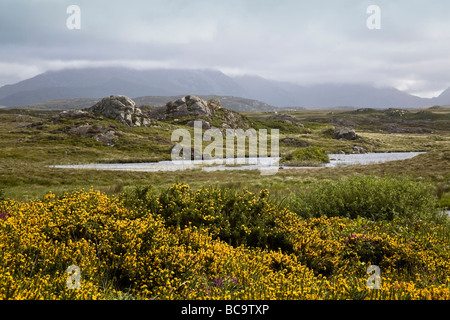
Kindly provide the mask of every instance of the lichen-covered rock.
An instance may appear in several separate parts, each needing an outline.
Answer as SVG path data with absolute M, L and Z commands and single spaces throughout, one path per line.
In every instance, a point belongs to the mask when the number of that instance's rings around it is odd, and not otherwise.
M 207 102 L 198 97 L 193 95 L 190 95 L 179 99 L 175 101 L 168 102 L 164 107 L 159 108 L 149 111 L 149 115 L 154 118 L 158 120 L 175 119 L 192 116 L 202 116 L 211 117 L 211 111 L 209 107 Z
M 121 95 L 113 95 L 103 99 L 99 102 L 86 110 L 97 114 L 101 114 L 106 117 L 117 120 L 123 124 L 130 126 L 148 126 L 151 124 L 151 120 L 144 114 L 140 108 L 136 107 L 135 102 L 131 99 L 125 96 Z
M 210 123 L 202 119 L 198 119 L 194 120 L 191 120 L 186 123 L 189 126 L 194 127 L 196 121 L 197 122 L 201 122 L 202 128 L 207 130 L 211 128 L 211 127 Z
M 206 101 L 194 95 L 188 95 L 177 100 L 168 102 L 165 106 L 160 107 L 149 110 L 147 114 L 150 118 L 161 121 L 168 120 L 172 120 L 177 123 L 183 123 L 192 126 L 194 123 L 193 118 L 202 122 L 204 130 L 214 126 L 218 127 L 221 129 L 231 128 L 235 129 L 238 128 L 247 129 L 251 126 L 251 122 L 238 113 L 222 107 L 217 99 Z
M 353 140 L 357 139 L 357 135 L 353 128 L 336 128 L 334 131 L 334 138 L 337 139 L 349 140 Z

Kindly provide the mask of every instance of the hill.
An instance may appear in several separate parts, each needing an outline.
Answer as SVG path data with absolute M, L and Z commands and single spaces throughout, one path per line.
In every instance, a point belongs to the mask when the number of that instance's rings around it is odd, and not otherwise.
M 239 97 L 228 96 L 208 95 L 199 95 L 200 98 L 204 100 L 209 100 L 218 99 L 221 105 L 229 110 L 245 112 L 260 111 L 274 111 L 278 110 L 278 108 L 261 101 Z M 138 97 L 133 99 L 137 105 L 142 106 L 148 105 L 150 106 L 159 107 L 164 106 L 167 102 L 179 99 L 183 97 L 183 95 L 176 96 L 152 96 Z
M 113 95 L 121 94 L 131 97 L 154 95 L 162 95 L 166 96 L 191 94 L 213 94 L 239 96 L 243 96 L 244 92 L 231 78 L 218 71 L 212 70 L 167 70 L 163 69 L 147 70 L 137 70 L 122 68 L 90 68 L 86 69 L 71 69 L 44 73 L 30 79 L 22 81 L 16 84 L 0 87 L 0 104 L 8 106 L 21 106 L 51 100 L 79 98 L 98 98 Z
M 233 78 L 237 83 L 247 91 L 247 97 L 252 98 L 258 97 L 262 101 L 279 106 L 299 106 L 309 108 L 313 108 L 322 107 L 327 108 L 341 106 L 345 106 L 357 108 L 388 108 L 392 107 L 405 108 L 414 108 L 434 105 L 433 99 L 426 99 L 411 95 L 393 88 L 378 88 L 367 85 L 357 84 L 320 84 L 308 86 L 302 86 L 287 82 L 274 81 L 255 76 L 241 76 Z M 448 99 L 442 99 L 450 102 L 450 93 Z
M 302 86 L 293 83 L 276 81 L 256 76 L 238 76 L 232 77 L 216 70 L 164 69 L 141 70 L 105 67 L 101 68 L 71 69 L 47 72 L 15 84 L 7 85 L 0 88 L 0 105 L 12 107 L 40 104 L 47 101 L 72 99 L 99 98 L 111 95 L 125 95 L 131 97 L 146 97 L 150 96 L 159 97 L 168 96 L 164 103 L 176 96 L 184 96 L 190 94 L 201 96 L 237 97 L 260 101 L 273 106 L 281 107 L 332 108 L 338 106 L 345 106 L 357 108 L 415 108 L 450 104 L 450 89 L 443 92 L 438 98 L 422 98 L 408 94 L 393 88 L 376 88 L 370 85 L 358 84 L 320 84 L 309 86 Z M 251 102 L 245 103 L 233 101 L 227 106 L 231 109 L 250 111 L 264 106 L 258 103 L 250 109 L 244 109 L 255 104 Z M 228 105 L 224 98 L 222 104 Z
M 245 112 L 262 111 L 270 112 L 278 110 L 278 108 L 257 100 L 243 98 L 230 96 L 204 95 L 200 95 L 199 97 L 206 100 L 218 99 L 223 107 L 235 111 Z M 41 110 L 59 110 L 82 109 L 90 107 L 102 99 L 98 98 L 75 98 L 73 99 L 63 99 L 47 101 L 21 106 L 22 109 Z M 185 95 L 179 95 L 175 96 L 146 96 L 133 98 L 137 106 L 144 106 L 159 107 L 163 106 L 168 102 L 181 98 Z

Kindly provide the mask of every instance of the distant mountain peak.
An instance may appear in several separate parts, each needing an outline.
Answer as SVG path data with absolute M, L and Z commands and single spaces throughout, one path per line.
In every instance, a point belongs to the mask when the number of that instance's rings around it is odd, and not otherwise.
M 435 104 L 450 105 L 450 88 L 444 91 L 439 97 L 430 99 L 411 95 L 393 88 L 377 88 L 364 84 L 323 84 L 304 86 L 292 83 L 271 80 L 255 75 L 228 76 L 219 70 L 209 69 L 161 69 L 139 70 L 121 67 L 99 67 L 95 68 L 69 69 L 57 71 L 49 71 L 18 83 L 0 87 L 0 105 L 11 106 L 21 106 L 53 100 L 81 98 L 99 98 L 119 94 L 131 97 L 157 96 L 196 95 L 211 95 L 239 97 L 261 101 L 273 106 L 284 107 L 322 107 L 351 106 L 358 108 L 413 108 L 430 106 Z

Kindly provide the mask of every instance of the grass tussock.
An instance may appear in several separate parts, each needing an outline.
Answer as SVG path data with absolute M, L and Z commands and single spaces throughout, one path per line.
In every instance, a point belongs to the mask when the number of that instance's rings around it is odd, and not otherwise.
M 309 146 L 297 149 L 283 156 L 280 161 L 282 165 L 295 166 L 318 166 L 322 164 L 331 162 L 328 156 L 321 148 L 316 146 Z

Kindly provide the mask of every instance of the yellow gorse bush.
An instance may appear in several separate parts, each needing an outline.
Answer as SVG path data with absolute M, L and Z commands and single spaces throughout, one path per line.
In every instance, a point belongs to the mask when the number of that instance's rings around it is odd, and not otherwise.
M 236 193 L 210 188 L 192 189 L 187 185 L 176 185 L 157 196 L 151 190 L 122 197 L 108 196 L 92 189 L 88 191 L 82 190 L 58 196 L 50 192 L 41 201 L 20 202 L 9 200 L 0 203 L 0 299 L 450 299 L 450 248 L 446 230 L 437 225 L 410 225 L 399 222 L 395 224 L 358 219 L 326 218 L 302 219 L 293 213 L 271 203 L 267 189 L 255 194 L 247 191 Z M 382 273 L 381 289 L 368 289 L 366 269 L 371 264 L 379 265 Z M 70 265 L 78 266 L 81 272 L 81 289 L 70 289 L 67 284 L 69 275 L 66 271 Z

